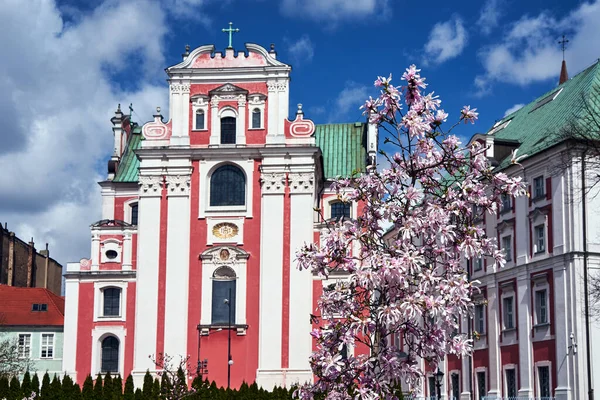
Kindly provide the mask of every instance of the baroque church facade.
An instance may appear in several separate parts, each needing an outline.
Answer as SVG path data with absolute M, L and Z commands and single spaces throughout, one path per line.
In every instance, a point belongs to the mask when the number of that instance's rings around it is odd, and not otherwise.
M 139 125 L 118 108 L 111 120 L 114 139 L 114 152 L 108 164 L 108 178 L 100 183 L 102 199 L 102 219 L 91 225 L 91 257 L 67 265 L 63 370 L 81 384 L 87 375 L 109 372 L 126 376 L 131 373 L 139 387 L 146 371 L 157 372 L 154 360 L 165 354 L 177 360 L 188 357 L 189 375 L 201 374 L 219 385 L 236 387 L 246 380 L 268 388 L 313 379 L 308 360 L 313 347 L 310 316 L 325 283 L 308 272 L 296 269 L 295 252 L 303 243 L 317 241 L 325 219 L 356 216 L 358 205 L 340 202 L 330 187 L 333 178 L 362 170 L 375 159 L 377 148 L 377 127 L 366 123 L 316 125 L 305 117 L 300 104 L 293 119 L 288 118 L 291 66 L 278 60 L 275 50 L 248 43 L 244 52 L 229 47 L 221 54 L 210 44 L 185 53 L 182 62 L 166 69 L 170 89 L 169 121 L 164 120 L 158 107 L 153 121 Z

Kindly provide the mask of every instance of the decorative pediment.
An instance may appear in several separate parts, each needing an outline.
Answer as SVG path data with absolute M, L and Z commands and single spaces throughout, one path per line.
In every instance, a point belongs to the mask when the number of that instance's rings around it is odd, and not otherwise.
M 496 228 L 498 232 L 502 233 L 505 230 L 510 228 L 514 228 L 514 219 L 512 219 L 510 220 L 502 221 L 502 222 L 498 224 Z
M 547 217 L 549 210 L 547 207 L 538 207 L 530 212 L 529 215 L 530 220 L 535 220 L 540 217 L 544 218 L 548 218 Z
M 235 95 L 242 94 L 247 95 L 249 91 L 229 83 L 228 83 L 210 91 L 209 94 L 210 96 L 217 95 Z
M 249 257 L 249 253 L 243 250 L 238 247 L 232 246 L 218 246 L 205 251 L 199 257 L 204 261 L 206 261 L 215 264 L 236 264 L 241 262 L 245 262 Z

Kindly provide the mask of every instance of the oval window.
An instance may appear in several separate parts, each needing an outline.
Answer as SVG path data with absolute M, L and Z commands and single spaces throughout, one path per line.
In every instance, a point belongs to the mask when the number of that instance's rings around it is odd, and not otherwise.
M 107 258 L 112 260 L 117 258 L 118 254 L 117 251 L 113 250 L 107 250 L 105 254 Z

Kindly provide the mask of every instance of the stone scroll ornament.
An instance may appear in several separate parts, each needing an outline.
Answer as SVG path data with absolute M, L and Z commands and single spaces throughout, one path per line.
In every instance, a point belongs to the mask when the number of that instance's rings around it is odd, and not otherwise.
M 169 138 L 169 130 L 167 125 L 162 122 L 162 116 L 160 113 L 160 107 L 157 107 L 156 112 L 154 115 L 154 121 L 144 124 L 142 131 L 143 135 L 146 140 L 163 140 Z
M 304 119 L 304 114 L 302 108 L 302 104 L 298 104 L 298 109 L 296 115 L 296 119 L 291 123 L 290 128 L 290 134 L 294 137 L 310 137 L 314 133 L 315 129 L 315 125 L 313 121 L 308 119 Z

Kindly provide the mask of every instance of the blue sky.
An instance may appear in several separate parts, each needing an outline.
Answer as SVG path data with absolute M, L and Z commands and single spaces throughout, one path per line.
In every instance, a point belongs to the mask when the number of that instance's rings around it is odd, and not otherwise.
M 0 219 L 23 238 L 34 237 L 40 249 L 47 240 L 52 254 L 62 263 L 89 256 L 89 224 L 100 217 L 100 196 L 96 182 L 105 178 L 106 159 L 110 154 L 112 136 L 109 121 L 117 103 L 134 105 L 136 120 L 147 121 L 157 104 L 168 110 L 164 68 L 179 62 L 186 43 L 193 47 L 211 43 L 221 50 L 227 46 L 227 36 L 220 31 L 231 21 L 242 31 L 234 35 L 234 47 L 242 51 L 244 41 L 266 46 L 275 43 L 279 59 L 293 65 L 290 104 L 292 114 L 297 103 L 303 103 L 306 115 L 317 123 L 363 121 L 359 107 L 367 96 L 376 94 L 371 86 L 376 76 L 392 73 L 397 84 L 404 68 L 413 63 L 420 67 L 430 86 L 442 99 L 451 121 L 463 104 L 479 108 L 480 123 L 461 127 L 460 135 L 466 137 L 485 131 L 509 109 L 531 101 L 557 84 L 562 55 L 557 42 L 564 32 L 570 40 L 566 56 L 571 77 L 600 57 L 600 2 L 546 0 L 524 1 L 509 0 L 408 2 L 400 0 L 152 0 L 30 0 L 7 0 L 0 5 L 1 39 L 5 48 L 0 63 L 0 112 L 4 113 L 0 164 L 5 172 L 0 178 Z

